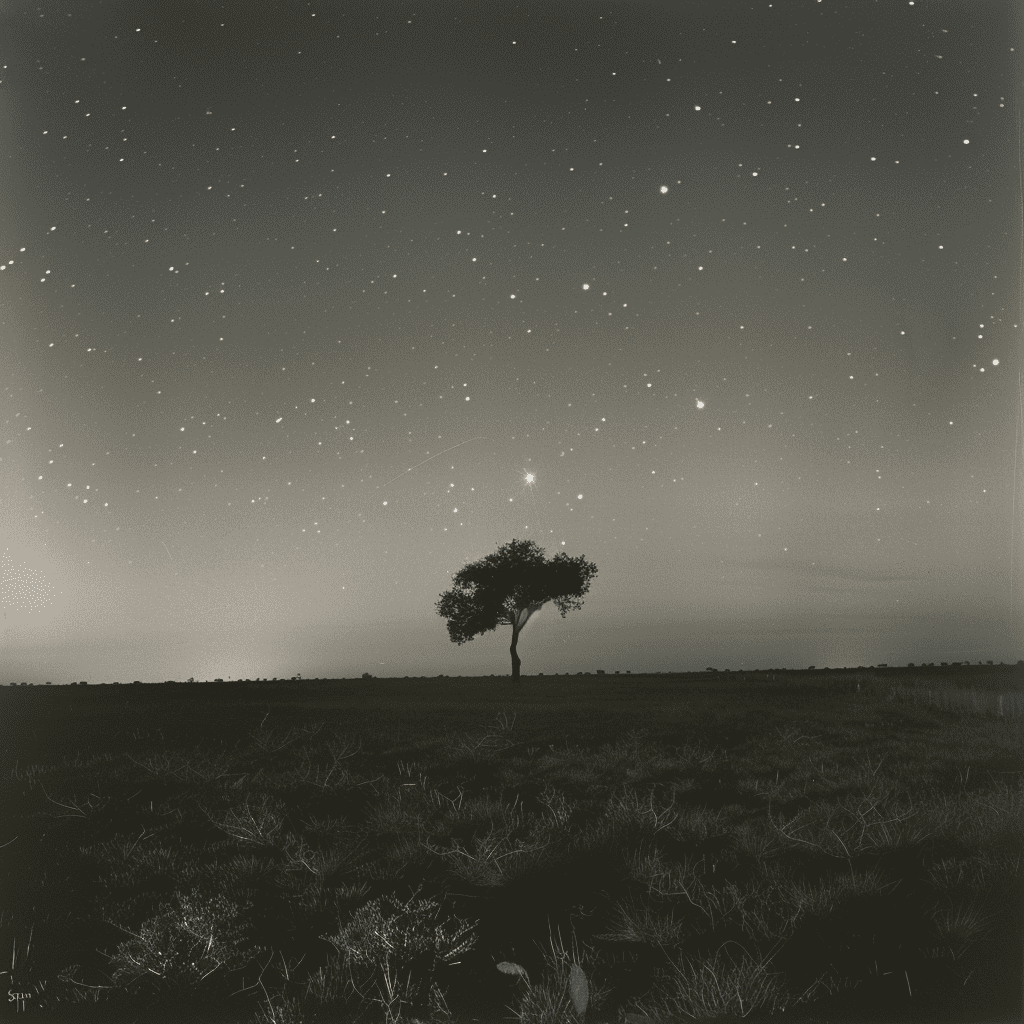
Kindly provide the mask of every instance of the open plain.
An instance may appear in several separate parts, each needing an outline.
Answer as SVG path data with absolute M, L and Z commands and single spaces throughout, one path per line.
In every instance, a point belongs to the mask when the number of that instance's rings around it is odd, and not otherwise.
M 0 979 L 8 1009 L 39 1020 L 290 1022 L 429 1020 L 634 1024 L 637 1020 L 984 1021 L 1020 1020 L 1022 979 L 1021 851 L 1022 675 L 1018 666 L 525 677 L 514 690 L 508 677 L 338 680 L 2 688 L 0 948 L 12 952 Z

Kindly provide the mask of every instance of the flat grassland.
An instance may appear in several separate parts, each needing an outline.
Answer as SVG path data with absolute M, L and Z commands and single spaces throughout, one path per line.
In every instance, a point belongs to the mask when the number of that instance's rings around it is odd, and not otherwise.
M 393 1022 L 624 1024 L 776 1018 L 803 1021 L 1020 1021 L 1022 985 L 1022 672 L 1018 667 L 606 676 L 499 677 L 0 689 L 0 1001 L 27 1019 L 83 1021 Z

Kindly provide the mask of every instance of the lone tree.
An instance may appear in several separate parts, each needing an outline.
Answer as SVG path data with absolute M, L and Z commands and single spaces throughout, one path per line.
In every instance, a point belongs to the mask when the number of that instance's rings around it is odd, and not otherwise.
M 436 606 L 439 614 L 448 620 L 448 630 L 451 640 L 459 645 L 472 640 L 476 635 L 496 629 L 499 624 L 512 624 L 513 632 L 510 647 L 513 683 L 519 681 L 521 660 L 516 651 L 518 638 L 530 616 L 548 601 L 553 601 L 563 617 L 570 608 L 578 610 L 582 607 L 582 595 L 588 592 L 591 579 L 597 574 L 597 566 L 585 561 L 583 555 L 571 560 L 564 552 L 545 562 L 543 550 L 532 541 L 513 540 L 500 548 L 497 553 L 466 566 L 455 575 L 453 589 L 442 595 Z

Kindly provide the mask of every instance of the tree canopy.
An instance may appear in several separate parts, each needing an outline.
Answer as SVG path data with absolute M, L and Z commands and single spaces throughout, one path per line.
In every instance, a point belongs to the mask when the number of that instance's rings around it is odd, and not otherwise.
M 511 624 L 514 629 L 511 648 L 514 678 L 518 679 L 519 659 L 515 651 L 518 636 L 531 615 L 550 600 L 557 606 L 564 618 L 568 610 L 582 608 L 582 596 L 588 592 L 590 582 L 597 573 L 597 567 L 580 556 L 571 559 L 564 551 L 548 561 L 534 541 L 511 540 L 495 553 L 464 567 L 453 578 L 454 588 L 442 595 L 436 606 L 439 614 L 448 620 L 448 630 L 451 640 L 459 645 L 472 640 L 475 636 L 496 629 L 499 624 Z

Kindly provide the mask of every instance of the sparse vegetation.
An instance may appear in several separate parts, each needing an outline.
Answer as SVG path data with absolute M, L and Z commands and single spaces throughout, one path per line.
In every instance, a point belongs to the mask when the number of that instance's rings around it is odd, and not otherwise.
M 962 673 L 955 688 L 936 669 L 706 674 L 678 677 L 526 678 L 512 701 L 501 679 L 361 680 L 340 683 L 286 682 L 247 698 L 245 687 L 3 688 L 0 949 L 12 951 L 1 975 L 9 1007 L 42 1020 L 209 1020 L 256 1024 L 518 1021 L 522 1024 L 649 1024 L 776 1017 L 801 1020 L 1009 1020 L 1020 1014 L 1022 842 L 1020 672 L 996 666 Z

